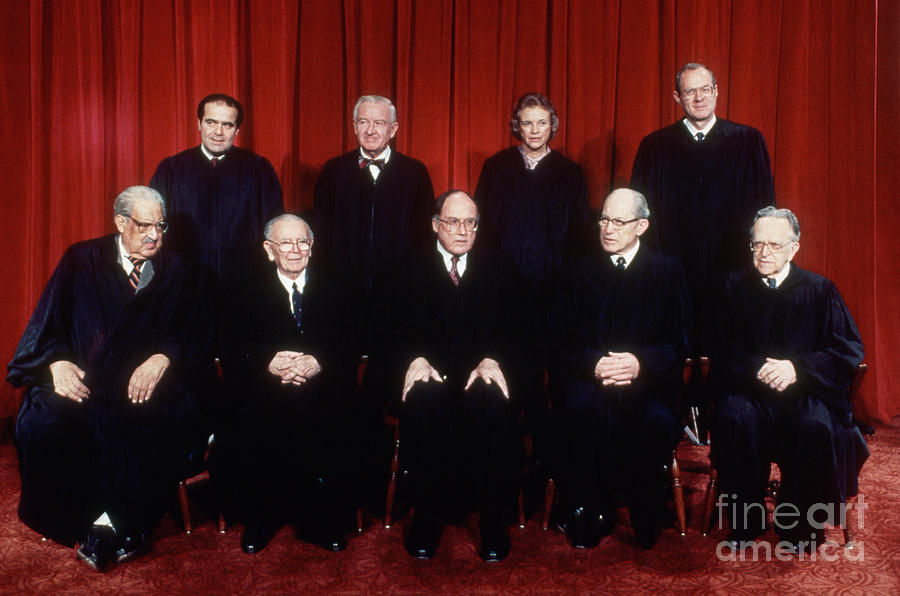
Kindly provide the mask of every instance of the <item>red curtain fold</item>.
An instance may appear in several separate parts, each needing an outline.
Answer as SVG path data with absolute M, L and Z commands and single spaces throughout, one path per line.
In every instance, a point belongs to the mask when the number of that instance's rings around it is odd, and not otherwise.
M 861 328 L 871 369 L 858 406 L 866 415 L 886 421 L 900 412 L 898 351 L 900 347 L 899 282 L 892 259 L 900 250 L 900 217 L 893 205 L 900 182 L 896 161 L 900 124 L 896 107 L 900 91 L 900 4 L 881 0 L 784 1 L 584 0 L 344 0 L 340 2 L 261 0 L 75 0 L 6 2 L 0 29 L 0 126 L 4 216 L 0 222 L 0 278 L 5 282 L 0 310 L 0 356 L 8 360 L 53 266 L 70 243 L 111 231 L 110 200 L 126 185 L 146 183 L 160 159 L 198 142 L 194 106 L 204 94 L 220 90 L 242 100 L 248 114 L 236 142 L 270 158 L 280 177 L 289 209 L 310 208 L 316 176 L 325 160 L 354 146 L 349 113 L 358 94 L 379 92 L 396 100 L 400 125 L 396 148 L 425 162 L 439 192 L 451 186 L 473 189 L 485 158 L 513 141 L 507 129 L 511 104 L 524 90 L 546 91 L 554 101 L 563 121 L 553 146 L 584 165 L 595 206 L 611 187 L 626 184 L 640 138 L 680 115 L 671 97 L 675 69 L 684 61 L 705 61 L 716 73 L 720 90 L 718 115 L 760 128 L 766 138 L 772 158 L 778 202 L 796 211 L 804 228 L 798 262 L 836 281 Z M 4 383 L 0 388 L 0 417 L 15 414 L 18 395 Z

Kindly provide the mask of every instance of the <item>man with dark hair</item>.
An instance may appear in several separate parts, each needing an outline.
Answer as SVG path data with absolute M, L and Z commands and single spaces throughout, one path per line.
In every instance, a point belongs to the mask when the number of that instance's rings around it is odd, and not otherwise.
M 378 268 L 396 260 L 408 250 L 422 250 L 428 243 L 427 227 L 434 196 L 431 179 L 424 164 L 391 148 L 390 143 L 399 128 L 395 106 L 385 96 L 365 95 L 358 99 L 353 109 L 352 126 L 360 148 L 329 160 L 323 168 L 316 183 L 314 199 L 315 228 L 319 237 L 318 248 L 321 262 L 368 296 Z
M 213 335 L 206 299 L 210 290 L 204 276 L 161 246 L 167 226 L 162 196 L 152 188 L 136 186 L 123 190 L 114 203 L 115 234 L 75 244 L 67 250 L 48 283 L 8 367 L 8 382 L 28 388 L 16 423 L 16 437 L 22 483 L 19 517 L 33 529 L 66 545 L 81 541 L 77 556 L 99 571 L 112 561 L 123 562 L 137 555 L 146 545 L 154 526 L 170 504 L 195 442 L 205 439 L 198 422 L 198 396 L 211 371 L 210 351 Z
M 233 283 L 246 278 L 261 259 L 257 253 L 263 226 L 270 218 L 284 211 L 280 183 L 268 159 L 233 144 L 243 121 L 243 108 L 237 100 L 225 94 L 213 94 L 201 99 L 197 109 L 200 145 L 164 159 L 159 164 L 149 184 L 159 191 L 167 201 L 171 226 L 170 247 L 195 258 L 214 272 L 220 280 Z
M 614 529 L 617 500 L 624 496 L 637 540 L 645 548 L 651 548 L 657 540 L 664 503 L 663 472 L 681 435 L 673 409 L 680 385 L 684 359 L 688 352 L 691 309 L 683 269 L 676 259 L 645 246 L 640 240 L 648 229 L 650 213 L 644 196 L 630 189 L 616 189 L 606 198 L 599 222 L 600 240 L 604 253 L 581 261 L 560 285 L 552 314 L 555 336 L 550 381 L 554 412 L 559 426 L 558 447 L 561 523 L 574 547 L 591 548 Z
M 683 263 L 698 316 L 704 316 L 704 304 L 721 276 L 743 264 L 745 231 L 759 207 L 775 204 L 774 189 L 768 151 L 761 133 L 756 129 L 719 118 L 715 116 L 718 88 L 713 72 L 703 64 L 689 63 L 681 68 L 675 78 L 674 100 L 685 112 L 682 120 L 646 136 L 641 142 L 633 164 L 631 186 L 647 197 L 654 221 L 648 240 L 663 252 L 678 257 Z
M 522 301 L 514 270 L 502 267 L 483 250 L 473 250 L 479 225 L 478 207 L 466 193 L 452 189 L 438 198 L 431 226 L 437 238 L 436 245 L 396 265 L 392 283 L 379 286 L 387 292 L 376 296 L 375 320 L 380 327 L 383 361 L 393 392 L 392 404 L 400 409 L 403 458 L 409 464 L 411 501 L 416 511 L 405 547 L 416 558 L 433 557 L 440 535 L 440 520 L 459 517 L 475 500 L 480 511 L 481 557 L 490 562 L 504 559 L 510 550 L 507 516 L 515 502 L 521 447 L 516 428 L 521 357 Z
M 856 495 L 858 472 L 868 454 L 864 440 L 853 422 L 848 390 L 864 353 L 861 338 L 851 315 L 834 283 L 791 263 L 800 246 L 799 221 L 790 210 L 767 207 L 758 212 L 751 228 L 749 245 L 753 265 L 727 275 L 722 292 L 716 296 L 720 315 L 716 321 L 711 376 L 717 399 L 712 430 L 711 460 L 719 471 L 719 483 L 731 530 L 729 538 L 735 548 L 742 548 L 766 531 L 766 512 L 764 500 L 772 461 L 777 461 L 783 475 L 773 523 L 782 540 L 801 550 L 813 551 L 822 544 L 824 523 L 839 524 L 836 515 L 848 496 Z
M 315 241 L 312 231 L 302 218 L 285 213 L 267 222 L 262 247 L 273 267 L 238 290 L 228 320 L 228 349 L 223 364 L 226 383 L 236 413 L 228 427 L 216 435 L 217 449 L 231 496 L 235 497 L 238 516 L 246 526 L 240 542 L 245 553 L 259 553 L 284 523 L 294 523 L 300 537 L 333 551 L 342 550 L 358 504 L 354 500 L 352 461 L 359 456 L 350 408 L 355 385 L 359 351 L 347 329 L 353 329 L 354 311 L 347 307 L 345 296 L 319 268 L 309 266 Z

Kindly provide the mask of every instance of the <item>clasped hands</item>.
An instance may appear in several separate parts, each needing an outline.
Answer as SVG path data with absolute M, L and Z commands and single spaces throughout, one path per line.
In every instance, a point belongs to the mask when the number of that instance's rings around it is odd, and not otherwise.
M 509 399 L 508 385 L 498 362 L 490 358 L 483 358 L 470 374 L 464 389 L 468 390 L 477 378 L 481 378 L 488 385 L 496 383 L 506 399 Z M 405 377 L 401 400 L 405 402 L 408 393 L 416 382 L 428 382 L 432 380 L 443 383 L 443 378 L 437 370 L 423 357 L 416 357 L 409 366 Z
M 321 366 L 314 356 L 300 352 L 290 351 L 278 351 L 268 366 L 268 372 L 280 378 L 282 384 L 289 384 L 300 385 L 306 382 L 322 370 Z
M 130 378 L 127 389 L 128 398 L 133 403 L 143 403 L 150 399 L 154 390 L 170 363 L 169 358 L 163 354 L 159 353 L 151 356 L 135 369 Z M 55 392 L 59 395 L 80 403 L 90 397 L 90 389 L 82 382 L 86 373 L 71 361 L 61 360 L 49 364 Z
M 766 362 L 757 372 L 757 378 L 772 389 L 782 393 L 787 387 L 796 382 L 797 378 L 796 371 L 793 364 L 790 360 L 780 360 L 766 357 Z
M 632 381 L 638 377 L 640 370 L 640 364 L 637 358 L 634 354 L 626 352 L 609 352 L 608 356 L 605 356 L 599 359 L 595 367 L 594 372 L 595 378 L 601 381 L 602 385 L 607 386 L 611 385 L 616 386 L 623 386 L 630 385 Z

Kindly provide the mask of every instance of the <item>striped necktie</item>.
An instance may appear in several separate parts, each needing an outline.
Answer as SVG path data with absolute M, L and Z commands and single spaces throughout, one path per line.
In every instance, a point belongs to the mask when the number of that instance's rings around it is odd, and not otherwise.
M 457 267 L 457 264 L 459 260 L 459 256 L 453 255 L 451 258 L 451 267 L 449 271 L 450 278 L 454 285 L 458 287 L 460 280 Z
M 146 260 L 144 259 L 140 259 L 129 256 L 127 257 L 132 264 L 133 268 L 128 278 L 130 284 L 133 290 L 136 291 L 140 283 L 141 269 Z

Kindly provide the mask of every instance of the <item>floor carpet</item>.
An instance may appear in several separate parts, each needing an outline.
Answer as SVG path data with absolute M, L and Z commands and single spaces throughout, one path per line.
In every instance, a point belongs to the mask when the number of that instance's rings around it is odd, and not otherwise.
M 828 529 L 828 542 L 811 558 L 778 560 L 774 551 L 758 550 L 758 560 L 730 560 L 718 546 L 726 531 L 718 528 L 705 538 L 699 532 L 703 493 L 706 484 L 707 448 L 682 444 L 679 448 L 690 527 L 685 538 L 669 527 L 653 550 L 645 551 L 636 544 L 623 509 L 615 532 L 590 552 L 571 549 L 557 530 L 542 531 L 536 517 L 523 529 L 512 529 L 513 551 L 505 562 L 487 564 L 478 559 L 473 538 L 476 523 L 446 528 L 436 557 L 430 561 L 413 561 L 403 549 L 403 537 L 410 520 L 408 516 L 387 531 L 374 519 L 362 535 L 350 539 L 347 550 L 333 554 L 297 540 L 289 529 L 283 529 L 264 552 L 254 556 L 244 555 L 239 548 L 240 527 L 230 528 L 224 536 L 216 533 L 213 521 L 198 515 L 195 532 L 185 536 L 177 522 L 166 516 L 156 530 L 151 553 L 100 575 L 76 560 L 73 550 L 46 541 L 19 522 L 15 512 L 20 488 L 14 447 L 8 441 L 0 446 L 0 594 L 40 593 L 45 594 L 248 594 L 313 593 L 368 594 L 391 593 L 416 594 L 447 593 L 485 594 L 656 593 L 720 593 L 724 594 L 801 593 L 857 593 L 895 595 L 900 589 L 900 427 L 883 426 L 869 442 L 872 454 L 862 473 L 860 486 L 865 508 L 854 549 L 844 550 L 840 529 Z M 777 540 L 771 530 L 763 539 L 771 547 Z

